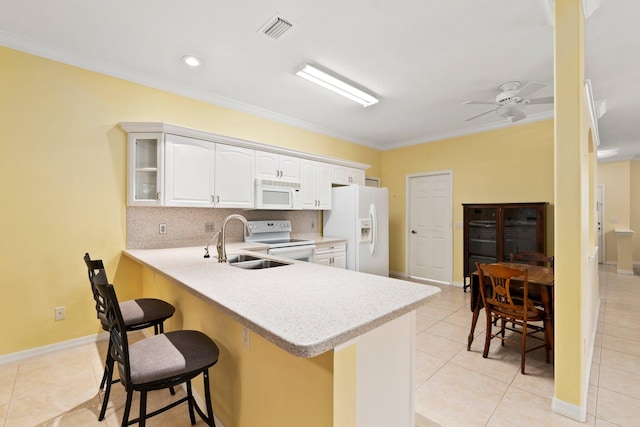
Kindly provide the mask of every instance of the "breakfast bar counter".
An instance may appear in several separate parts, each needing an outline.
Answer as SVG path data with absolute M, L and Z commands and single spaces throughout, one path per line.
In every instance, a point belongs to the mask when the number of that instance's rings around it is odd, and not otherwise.
M 341 269 L 333 269 L 310 263 L 260 255 L 265 258 L 282 260 L 291 263 L 285 266 L 256 270 L 245 270 L 226 263 L 218 263 L 215 257 L 204 259 L 202 248 L 176 248 L 178 249 L 126 250 L 125 254 L 180 284 L 184 289 L 214 306 L 238 322 L 295 356 L 304 357 L 315 356 L 357 337 L 395 318 L 412 311 L 438 296 L 440 290 L 436 287 Z
M 177 313 L 168 323 L 167 329 L 198 329 L 209 335 L 221 348 L 220 360 L 211 372 L 215 414 L 223 427 L 277 426 L 338 427 L 412 426 L 414 419 L 414 392 L 413 379 L 415 347 L 415 309 L 439 297 L 440 288 L 432 286 L 249 252 L 243 244 L 228 244 L 227 254 L 242 253 L 287 263 L 281 266 L 252 270 L 218 262 L 213 253 L 211 258 L 203 258 L 204 250 L 199 248 L 147 249 L 127 249 L 121 259 L 122 271 L 139 271 L 143 296 L 162 298 L 176 306 Z

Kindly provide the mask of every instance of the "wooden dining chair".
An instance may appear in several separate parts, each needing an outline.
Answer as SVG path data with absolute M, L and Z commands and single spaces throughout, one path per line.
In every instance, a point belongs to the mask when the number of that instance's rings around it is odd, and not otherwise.
M 550 363 L 550 353 L 551 345 L 549 333 L 551 326 L 545 315 L 544 311 L 535 305 L 529 298 L 528 270 L 524 269 L 518 269 L 499 264 L 486 264 L 476 263 L 479 275 L 480 291 L 486 314 L 487 321 L 485 343 L 483 354 L 484 359 L 488 357 L 491 339 L 498 338 L 502 341 L 502 346 L 507 341 L 516 342 L 506 335 L 506 328 L 521 333 L 521 373 L 525 374 L 525 353 L 545 347 L 546 357 L 546 362 Z M 544 332 L 543 344 L 527 349 L 526 345 L 527 337 L 540 338 L 531 334 Z M 499 331 L 493 334 L 494 321 L 500 320 Z M 507 322 L 520 327 L 521 329 L 507 328 Z M 530 322 L 542 322 L 542 326 L 530 325 Z M 518 298 L 512 297 L 512 293 L 518 293 Z
M 530 252 L 522 251 L 524 252 L 510 253 L 510 263 L 523 263 L 531 265 L 536 265 L 554 268 L 554 256 L 547 256 L 546 254 L 539 252 Z

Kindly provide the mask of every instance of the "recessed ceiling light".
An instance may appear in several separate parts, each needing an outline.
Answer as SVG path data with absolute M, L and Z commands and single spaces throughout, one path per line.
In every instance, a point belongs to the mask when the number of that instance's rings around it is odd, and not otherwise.
M 186 55 L 182 57 L 183 62 L 192 67 L 197 67 L 201 65 L 202 61 L 198 58 L 194 56 L 190 55 Z

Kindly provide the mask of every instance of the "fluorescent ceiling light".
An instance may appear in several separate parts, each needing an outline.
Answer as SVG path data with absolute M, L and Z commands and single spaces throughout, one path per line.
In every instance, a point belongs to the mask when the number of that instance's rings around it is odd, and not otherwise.
M 296 72 L 297 75 L 354 101 L 366 107 L 378 103 L 379 100 L 373 96 L 342 81 L 310 65 L 306 64 L 303 68 Z
M 183 62 L 192 67 L 197 67 L 201 65 L 202 61 L 198 58 L 194 56 L 190 55 L 186 55 L 182 57 Z
M 617 148 L 613 148 L 611 149 L 607 149 L 597 150 L 597 158 L 599 159 L 603 159 L 607 158 L 612 157 L 618 154 L 618 150 Z

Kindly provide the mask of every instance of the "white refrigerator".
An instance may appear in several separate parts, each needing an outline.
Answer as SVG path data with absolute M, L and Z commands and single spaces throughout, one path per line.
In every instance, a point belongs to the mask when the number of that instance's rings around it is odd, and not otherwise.
M 347 238 L 346 255 L 346 269 L 386 276 L 389 274 L 388 203 L 388 190 L 384 188 L 351 185 L 332 188 L 332 209 L 323 212 L 323 234 L 327 236 Z

